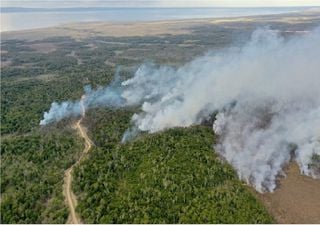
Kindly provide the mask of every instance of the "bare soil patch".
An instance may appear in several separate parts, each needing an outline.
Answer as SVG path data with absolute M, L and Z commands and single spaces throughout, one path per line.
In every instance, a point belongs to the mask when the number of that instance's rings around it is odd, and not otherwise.
M 274 217 L 278 223 L 297 223 L 301 224 L 306 223 L 320 223 L 320 179 L 313 179 L 310 177 L 302 175 L 300 173 L 298 165 L 295 163 L 291 163 L 288 167 L 286 171 L 287 177 L 280 180 L 280 186 L 272 193 L 268 193 L 260 194 L 254 191 L 259 200 L 261 200 L 268 210 L 270 214 L 274 216 Z
M 30 44 L 27 46 L 33 49 L 38 52 L 43 53 L 48 53 L 52 52 L 56 50 L 56 46 L 53 43 L 41 42 L 42 43 L 38 43 Z
M 8 61 L 1 61 L 0 66 L 2 68 L 10 66 L 12 62 L 11 60 L 6 60 Z

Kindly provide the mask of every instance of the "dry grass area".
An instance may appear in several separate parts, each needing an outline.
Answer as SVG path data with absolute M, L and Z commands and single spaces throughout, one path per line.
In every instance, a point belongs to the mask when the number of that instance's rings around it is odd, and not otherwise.
M 8 81 L 2 81 L 5 82 L 16 83 L 23 82 L 31 80 L 37 80 L 45 82 L 49 82 L 54 80 L 57 79 L 58 75 L 56 74 L 43 74 L 39 75 L 30 77 L 20 76 L 16 76 Z
M 7 61 L 1 61 L 0 66 L 0 68 L 6 67 L 10 66 L 12 62 L 9 60 Z
M 11 60 L 7 60 L 3 61 L 2 59 L 3 55 L 7 54 L 8 52 L 8 51 L 1 49 L 0 50 L 0 60 L 1 58 L 0 63 L 0 68 L 6 67 L 11 65 L 12 61 Z
M 52 43 L 44 42 L 40 42 L 42 43 L 36 43 L 30 44 L 26 47 L 29 47 L 40 53 L 48 53 L 52 52 L 56 50 L 56 46 Z
M 52 37 L 61 36 L 69 36 L 75 39 L 79 40 L 92 37 L 101 36 L 126 37 L 139 36 L 158 36 L 170 34 L 173 35 L 187 34 L 191 32 L 193 27 L 214 24 L 223 24 L 227 25 L 233 23 L 255 23 L 276 22 L 292 24 L 306 23 L 312 21 L 320 21 L 320 9 L 314 9 L 302 13 L 282 14 L 276 15 L 254 16 L 240 17 L 205 19 L 193 19 L 173 20 L 163 21 L 141 22 L 112 22 L 114 23 L 106 22 L 100 22 L 72 23 L 54 27 L 29 30 L 18 31 L 2 32 L 2 39 L 5 40 L 14 39 L 39 40 Z M 44 45 L 40 46 L 34 46 L 37 50 L 44 51 L 51 51 L 52 46 Z
M 56 36 L 68 36 L 72 37 L 76 39 L 81 39 L 99 36 L 113 36 L 117 37 L 136 36 L 144 36 L 148 35 L 151 36 L 155 35 L 176 34 L 184 34 L 189 32 L 188 28 L 191 24 L 184 21 L 167 21 L 163 22 L 154 22 L 132 23 L 112 23 L 102 22 L 80 23 L 69 24 L 57 27 L 30 30 L 26 31 L 19 31 L 3 32 L 3 40 L 14 39 L 39 40 Z
M 320 223 L 320 180 L 314 179 L 310 177 L 302 175 L 300 173 L 298 165 L 292 162 L 286 170 L 287 177 L 280 180 L 280 185 L 273 193 L 269 193 L 259 194 L 254 191 L 257 197 L 261 200 L 268 210 L 270 214 L 274 216 L 274 217 L 278 223 L 283 223 L 287 224 L 294 223 L 302 224 L 307 223 Z

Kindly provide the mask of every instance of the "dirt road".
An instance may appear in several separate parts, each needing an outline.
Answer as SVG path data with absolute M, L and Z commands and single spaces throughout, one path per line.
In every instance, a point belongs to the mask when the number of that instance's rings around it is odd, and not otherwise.
M 82 112 L 81 118 L 77 121 L 74 127 L 78 132 L 80 136 L 84 139 L 85 143 L 84 148 L 81 155 L 74 165 L 73 164 L 70 168 L 65 171 L 64 182 L 63 193 L 65 197 L 65 199 L 69 209 L 69 217 L 67 223 L 70 224 L 78 224 L 82 223 L 81 219 L 80 218 L 77 214 L 75 210 L 77 203 L 76 197 L 73 192 L 72 189 L 72 175 L 74 167 L 80 163 L 84 156 L 88 153 L 91 148 L 93 144 L 89 137 L 88 136 L 85 129 L 81 124 L 82 121 L 85 116 L 85 108 L 83 102 L 86 96 L 82 96 L 80 103 L 81 104 Z
M 270 214 L 274 216 L 274 217 L 278 223 L 283 223 L 287 224 L 294 223 L 302 224 L 307 223 L 311 224 L 314 223 L 320 223 L 320 180 L 316 179 L 306 176 L 300 174 L 299 168 L 296 163 L 291 163 L 288 168 L 286 172 L 287 174 L 287 178 L 281 179 L 280 182 L 280 186 L 272 193 L 268 193 L 260 194 L 256 193 L 257 197 L 262 201 L 268 210 Z

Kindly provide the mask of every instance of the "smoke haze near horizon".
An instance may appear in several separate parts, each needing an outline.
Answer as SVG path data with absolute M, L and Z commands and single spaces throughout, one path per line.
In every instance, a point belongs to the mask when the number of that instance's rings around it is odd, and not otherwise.
M 241 48 L 235 47 L 218 52 L 212 52 L 200 57 L 178 68 L 148 64 L 142 65 L 132 78 L 121 83 L 115 82 L 109 86 L 95 91 L 91 90 L 86 92 L 85 106 L 89 108 L 100 107 L 120 107 L 134 105 L 141 105 L 141 112 L 132 116 L 132 126 L 124 136 L 132 137 L 131 131 L 146 131 L 152 133 L 175 127 L 185 127 L 195 124 L 199 124 L 213 114 L 217 113 L 213 128 L 214 132 L 218 135 L 218 142 L 215 146 L 216 151 L 235 168 L 240 178 L 253 186 L 258 192 L 271 191 L 275 189 L 277 176 L 283 173 L 282 168 L 293 157 L 298 164 L 302 173 L 318 179 L 320 173 L 310 166 L 314 155 L 320 155 L 320 28 L 305 35 L 285 40 L 276 32 L 265 29 L 256 30 L 252 35 L 251 40 Z M 53 103 L 50 111 L 45 113 L 44 118 L 39 124 L 43 125 L 57 121 L 69 116 L 80 115 L 79 102 L 65 102 L 60 104 Z

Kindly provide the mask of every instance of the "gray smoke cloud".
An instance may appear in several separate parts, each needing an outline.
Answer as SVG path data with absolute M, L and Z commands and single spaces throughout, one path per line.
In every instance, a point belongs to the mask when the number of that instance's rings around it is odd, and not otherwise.
M 40 121 L 40 125 L 44 126 L 45 125 L 62 120 L 62 119 L 74 116 L 80 116 L 82 112 L 80 101 L 83 101 L 83 105 L 85 109 L 101 107 L 120 107 L 124 104 L 124 100 L 121 96 L 121 84 L 119 75 L 120 67 L 119 67 L 116 72 L 114 81 L 110 85 L 106 87 L 101 87 L 96 90 L 91 90 L 93 89 L 89 86 L 84 87 L 85 94 L 85 98 L 81 100 L 73 101 L 65 101 L 61 103 L 53 102 L 49 111 L 44 113 L 43 119 Z
M 125 81 L 118 85 L 113 84 L 100 90 L 91 91 L 86 94 L 85 102 L 86 107 L 110 106 L 117 107 L 131 105 L 141 105 L 141 112 L 132 116 L 133 127 L 127 130 L 124 136 L 123 141 L 134 136 L 138 131 L 146 131 L 151 133 L 174 127 L 184 127 L 200 123 L 214 113 L 218 112 L 212 129 L 220 138 L 214 149 L 237 170 L 239 177 L 256 188 L 260 192 L 275 190 L 277 176 L 283 173 L 282 168 L 293 156 L 300 167 L 301 173 L 317 178 L 319 174 L 310 167 L 312 155 L 320 155 L 320 28 L 302 36 L 286 40 L 279 36 L 277 32 L 263 29 L 254 32 L 249 42 L 241 48 L 233 47 L 217 53 L 209 53 L 192 61 L 177 69 L 172 67 L 151 65 L 142 65 L 131 79 Z M 78 102 L 66 102 L 61 104 L 53 103 L 49 112 L 45 114 L 41 124 L 57 121 L 66 116 L 72 116 L 78 113 Z

